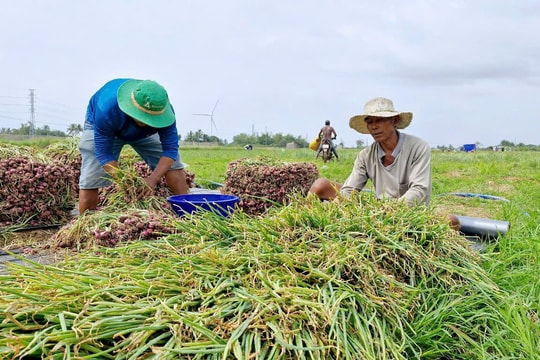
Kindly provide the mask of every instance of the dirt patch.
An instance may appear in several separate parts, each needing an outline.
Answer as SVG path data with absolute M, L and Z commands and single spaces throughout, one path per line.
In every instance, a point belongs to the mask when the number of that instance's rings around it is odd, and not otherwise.
M 50 228 L 41 229 L 19 230 L 5 233 L 4 238 L 2 241 L 3 249 L 6 250 L 29 247 L 30 248 L 39 247 L 43 247 L 48 245 L 53 234 L 57 232 L 60 226 L 48 227 Z
M 442 214 L 451 214 L 474 217 L 492 219 L 502 219 L 504 212 L 505 201 L 491 200 L 483 199 L 479 197 L 455 196 L 434 196 L 431 203 L 433 205 L 436 212 Z
M 461 170 L 452 170 L 454 171 L 450 171 L 446 176 L 446 177 L 451 178 L 458 178 L 466 176 L 465 171 Z
M 3 234 L 4 238 L 0 240 L 3 246 L 0 252 L 0 273 L 7 273 L 7 268 L 9 263 L 28 264 L 35 262 L 41 264 L 50 264 L 65 258 L 66 254 L 69 250 L 63 249 L 52 249 L 50 245 L 52 235 L 58 231 L 58 228 L 50 228 L 46 229 L 22 230 L 11 232 L 7 234 Z
M 436 213 L 440 215 L 456 214 L 458 215 L 474 217 L 483 218 L 496 218 L 497 216 L 493 210 L 482 207 L 473 207 L 461 204 L 439 204 L 435 210 Z
M 487 184 L 489 192 L 492 193 L 512 194 L 515 193 L 515 187 L 513 183 L 513 181 L 519 181 L 519 179 L 517 179 L 507 178 L 505 183 L 497 183 L 493 181 L 488 181 Z

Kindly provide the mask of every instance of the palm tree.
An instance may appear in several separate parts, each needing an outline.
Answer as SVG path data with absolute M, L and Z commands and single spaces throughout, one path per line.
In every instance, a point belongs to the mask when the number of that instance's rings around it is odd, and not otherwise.
M 72 123 L 74 124 L 70 124 L 67 130 L 68 135 L 73 136 L 75 136 L 79 134 L 83 131 L 83 129 L 82 125 Z

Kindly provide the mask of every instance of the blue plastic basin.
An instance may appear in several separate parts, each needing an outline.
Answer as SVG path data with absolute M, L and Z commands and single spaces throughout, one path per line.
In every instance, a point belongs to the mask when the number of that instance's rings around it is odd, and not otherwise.
M 240 198 L 234 195 L 218 194 L 209 193 L 205 194 L 201 193 L 189 194 L 168 196 L 167 200 L 171 205 L 174 212 L 181 217 L 201 210 L 206 211 L 210 211 L 225 217 L 229 216 L 234 210 L 235 206 L 240 200 Z

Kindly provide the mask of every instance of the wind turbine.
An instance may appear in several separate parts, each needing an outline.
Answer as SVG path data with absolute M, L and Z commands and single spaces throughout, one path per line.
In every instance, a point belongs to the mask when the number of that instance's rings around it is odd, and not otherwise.
M 210 136 L 214 136 L 212 131 L 214 128 L 217 132 L 217 128 L 213 118 L 215 110 L 219 102 L 219 100 L 218 98 L 210 114 L 206 113 L 196 113 L 191 115 L 200 116 L 205 116 L 210 117 Z

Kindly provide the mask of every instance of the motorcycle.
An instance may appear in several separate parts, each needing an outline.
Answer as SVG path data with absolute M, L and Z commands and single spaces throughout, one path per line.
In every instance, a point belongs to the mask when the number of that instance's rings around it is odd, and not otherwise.
M 326 163 L 332 159 L 333 154 L 332 147 L 331 143 L 329 139 L 323 139 L 322 142 L 322 149 L 321 151 L 323 162 Z

